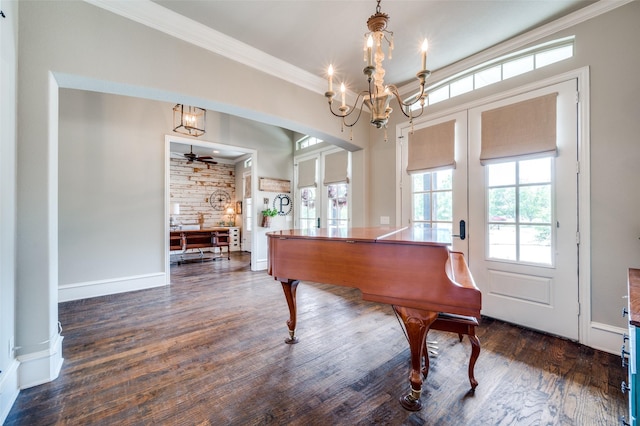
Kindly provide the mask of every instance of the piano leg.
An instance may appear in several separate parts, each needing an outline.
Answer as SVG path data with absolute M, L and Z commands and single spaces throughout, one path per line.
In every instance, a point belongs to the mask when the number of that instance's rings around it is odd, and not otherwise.
M 425 340 L 430 326 L 438 317 L 438 312 L 427 311 L 397 306 L 393 306 L 394 309 L 402 319 L 406 330 L 410 348 L 411 356 L 410 391 L 408 395 L 400 397 L 400 404 L 406 409 L 412 411 L 419 411 L 422 407 L 422 403 L 420 400 L 423 381 L 421 368 L 425 349 Z
M 474 369 L 477 358 L 478 359 L 481 349 L 480 342 L 477 336 L 470 334 L 469 337 L 472 347 L 472 352 L 469 363 L 468 372 L 470 383 L 473 391 L 477 387 L 478 383 L 474 376 Z
M 293 344 L 298 343 L 298 339 L 295 336 L 295 332 L 297 319 L 296 296 L 296 292 L 299 281 L 297 280 L 288 280 L 286 281 L 281 281 L 281 282 L 288 306 L 289 310 L 290 317 L 287 322 L 287 326 L 289 331 L 289 338 L 285 339 L 285 343 L 289 344 Z

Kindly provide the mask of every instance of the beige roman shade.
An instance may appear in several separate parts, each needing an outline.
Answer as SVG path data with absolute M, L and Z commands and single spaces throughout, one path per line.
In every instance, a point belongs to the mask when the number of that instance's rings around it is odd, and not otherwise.
M 314 158 L 309 160 L 303 161 L 298 164 L 298 177 L 297 188 L 316 187 L 316 158 Z
M 329 154 L 325 156 L 324 185 L 349 182 L 348 175 L 348 151 L 341 151 L 335 153 Z
M 409 135 L 407 173 L 414 173 L 427 171 L 452 166 L 455 168 L 455 120 L 451 120 L 446 122 L 420 129 Z
M 502 107 L 482 112 L 481 117 L 481 150 L 480 159 L 482 163 L 487 161 L 519 156 L 557 152 L 556 139 L 556 108 L 557 92 L 547 95 L 512 104 Z
M 251 175 L 247 175 L 249 176 L 245 176 L 244 181 L 244 198 L 251 198 Z

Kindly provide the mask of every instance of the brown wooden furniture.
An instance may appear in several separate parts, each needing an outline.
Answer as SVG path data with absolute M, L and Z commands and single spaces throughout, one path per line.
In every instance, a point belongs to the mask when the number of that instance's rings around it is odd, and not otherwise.
M 627 284 L 628 286 L 628 304 L 623 310 L 623 317 L 627 312 L 629 316 L 628 335 L 623 337 L 621 353 L 623 367 L 627 367 L 627 379 L 621 383 L 621 389 L 623 393 L 628 392 L 629 410 L 629 417 L 628 422 L 620 424 L 628 424 L 635 425 L 639 416 L 640 406 L 640 372 L 638 368 L 640 364 L 640 353 L 637 348 L 638 341 L 640 340 L 640 269 L 634 268 L 629 268 Z M 628 359 L 624 358 L 628 355 Z
M 478 383 L 474 375 L 474 370 L 475 364 L 480 353 L 481 347 L 479 340 L 475 333 L 476 327 L 479 325 L 477 317 L 468 316 L 464 316 L 446 313 L 439 313 L 439 315 L 429 328 L 431 330 L 436 330 L 457 333 L 461 342 L 464 334 L 468 336 L 472 346 L 472 350 L 469 362 L 468 371 L 469 380 L 472 390 L 476 388 Z M 424 352 L 424 366 L 422 372 L 425 380 L 428 374 L 429 364 L 428 351 Z
M 219 248 L 220 252 L 220 256 L 215 258 L 223 258 L 223 248 L 226 247 L 227 259 L 230 259 L 229 247 L 230 237 L 228 228 L 210 228 L 212 229 L 194 230 L 188 230 L 170 231 L 170 250 L 182 250 L 183 253 L 190 249 L 198 249 L 200 256 L 198 260 L 204 259 L 203 248 Z M 182 256 L 182 261 L 185 261 L 184 256 Z
M 400 398 L 401 405 L 408 410 L 416 411 L 422 408 L 420 398 L 423 380 L 421 368 L 428 330 L 443 312 L 476 318 L 480 317 L 481 295 L 472 278 L 463 256 L 448 249 L 450 235 L 439 236 L 435 231 L 416 228 L 355 228 L 348 230 L 313 229 L 309 230 L 285 230 L 268 233 L 269 274 L 281 282 L 289 308 L 290 316 L 287 325 L 290 333 L 286 343 L 297 343 L 295 332 L 297 317 L 296 290 L 300 280 L 359 288 L 364 300 L 391 304 L 402 319 L 408 337 L 411 354 L 410 393 Z M 439 325 L 451 326 L 456 332 L 463 331 L 475 336 L 474 330 L 464 329 L 468 324 L 450 321 L 440 321 Z M 471 373 L 470 379 L 473 389 L 477 383 Z

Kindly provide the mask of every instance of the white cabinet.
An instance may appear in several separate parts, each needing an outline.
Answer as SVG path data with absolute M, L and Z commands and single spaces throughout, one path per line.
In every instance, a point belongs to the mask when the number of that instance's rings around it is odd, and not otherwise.
M 230 227 L 229 230 L 229 245 L 230 251 L 240 251 L 241 247 L 240 228 L 238 227 Z

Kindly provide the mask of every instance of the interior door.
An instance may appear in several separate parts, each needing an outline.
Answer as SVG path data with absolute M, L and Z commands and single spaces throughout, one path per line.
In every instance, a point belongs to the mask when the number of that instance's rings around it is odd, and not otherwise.
M 469 265 L 475 280 L 482 293 L 483 303 L 482 314 L 576 340 L 579 336 L 577 217 L 577 128 L 576 79 L 565 82 L 474 108 L 469 110 Z M 494 164 L 480 165 L 482 112 L 549 94 L 558 92 L 556 107 L 556 133 L 557 155 L 531 159 L 513 157 Z M 537 197 L 548 196 L 550 202 L 539 201 Z M 540 209 L 532 208 L 537 203 L 542 205 Z

